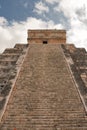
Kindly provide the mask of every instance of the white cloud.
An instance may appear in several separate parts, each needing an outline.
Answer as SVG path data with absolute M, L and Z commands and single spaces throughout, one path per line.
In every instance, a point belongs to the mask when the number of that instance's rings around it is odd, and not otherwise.
M 12 23 L 9 27 L 8 22 L 4 17 L 1 17 L 0 20 L 0 24 L 1 22 L 0 27 L 0 52 L 1 52 L 6 48 L 12 47 L 17 43 L 27 43 L 27 30 L 30 29 L 59 29 L 57 28 L 63 29 L 63 26 L 61 24 L 57 24 L 55 25 L 53 21 L 42 21 L 41 19 L 37 19 L 32 17 L 27 18 L 27 19 L 28 20 L 19 22 L 13 21 Z
M 62 11 L 66 17 L 70 18 L 75 17 L 76 13 L 76 11 L 85 5 L 87 9 L 87 3 L 86 5 L 87 1 L 85 0 L 81 1 L 83 0 L 76 0 L 70 1 L 72 0 L 60 0 L 62 1 L 58 1 L 58 5 L 56 7 L 56 11 L 58 8 L 58 11 Z
M 39 3 L 38 1 L 35 5 L 34 13 L 35 12 L 38 14 L 48 13 L 49 11 L 48 5 L 47 7 L 46 4 L 44 4 L 41 0 Z
M 57 3 L 58 3 L 59 0 L 45 0 L 45 2 L 52 4 Z
M 57 11 L 58 13 L 62 12 L 67 19 L 70 25 L 69 26 L 70 28 L 68 30 L 68 34 L 67 32 L 68 40 L 66 41 L 70 42 L 73 42 L 76 46 L 80 47 L 84 47 L 83 46 L 87 49 L 87 35 L 86 37 L 87 31 L 87 0 L 71 0 L 73 1 L 69 0 L 62 0 L 60 1 L 58 0 L 58 4 L 54 7 L 54 11 Z
M 4 17 L 0 17 L 0 26 L 4 25 L 4 26 L 8 24 L 8 22 Z

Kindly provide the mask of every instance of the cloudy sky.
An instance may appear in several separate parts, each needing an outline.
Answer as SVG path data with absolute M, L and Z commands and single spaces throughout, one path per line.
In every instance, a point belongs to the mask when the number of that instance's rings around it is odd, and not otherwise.
M 13 47 L 15 44 L 16 43 L 27 43 L 27 30 L 30 29 L 66 29 L 67 31 L 67 43 L 73 43 L 78 47 L 85 47 L 87 50 L 87 0 L 0 0 L 0 52 L 2 52 L 5 48 L 9 47 Z

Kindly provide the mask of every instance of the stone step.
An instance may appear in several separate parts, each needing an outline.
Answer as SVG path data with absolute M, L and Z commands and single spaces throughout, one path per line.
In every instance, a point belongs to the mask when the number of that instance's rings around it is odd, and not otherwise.
M 20 50 L 23 50 L 27 48 L 29 45 L 30 44 L 17 44 L 13 47 L 18 49 Z
M 58 128 L 55 130 L 87 130 L 87 127 L 63 127 L 62 128 Z
M 6 66 L 15 65 L 17 61 L 15 60 L 11 60 L 3 61 L 5 60 L 1 61 L 0 62 L 0 66 Z
M 17 60 L 19 58 L 20 54 L 4 54 L 0 55 L 0 60 L 11 60 L 12 59 Z
M 12 72 L 17 72 L 16 68 L 11 67 L 13 68 L 11 68 L 7 67 L 3 68 L 4 67 L 0 68 L 0 72 L 4 74 Z
M 15 53 L 19 54 L 23 51 L 15 48 L 8 48 L 4 50 L 6 51 L 3 52 L 3 54 L 15 54 L 13 53 L 17 54 Z
M 37 127 L 33 126 L 34 125 L 29 124 L 25 126 L 24 127 L 21 123 L 20 125 L 15 127 L 14 125 L 10 125 L 9 130 L 14 130 L 15 129 L 20 130 L 20 129 L 25 127 L 25 129 L 23 130 L 56 130 L 54 126 L 41 126 L 41 125 Z M 1 129 L 7 130 L 7 128 L 5 127 L 1 127 Z M 7 125 L 7 124 L 6 123 L 6 125 Z

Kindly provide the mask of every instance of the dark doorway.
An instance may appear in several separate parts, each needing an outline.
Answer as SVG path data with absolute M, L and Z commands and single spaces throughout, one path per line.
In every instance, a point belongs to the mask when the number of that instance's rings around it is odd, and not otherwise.
M 48 42 L 47 41 L 43 41 L 43 44 L 47 44 Z

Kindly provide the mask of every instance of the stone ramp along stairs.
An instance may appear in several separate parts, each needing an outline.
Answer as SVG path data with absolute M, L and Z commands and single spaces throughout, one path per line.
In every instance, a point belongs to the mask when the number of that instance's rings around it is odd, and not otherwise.
M 78 92 L 76 86 L 64 55 L 61 45 L 55 44 L 30 44 L 27 51 L 26 56 L 22 65 L 17 79 L 12 92 L 5 110 L 1 120 L 0 129 L 1 130 L 14 130 L 14 128 L 18 130 L 87 130 L 87 118 L 86 116 L 84 107 Z

